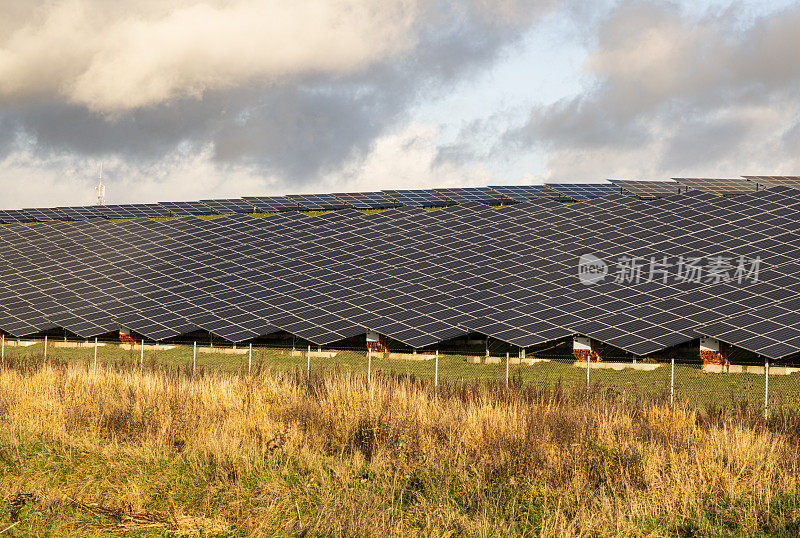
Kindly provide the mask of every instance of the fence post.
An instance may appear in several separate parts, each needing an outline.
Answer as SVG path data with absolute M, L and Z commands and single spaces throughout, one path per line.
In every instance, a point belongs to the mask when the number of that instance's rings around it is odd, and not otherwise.
M 47 358 L 47 351 L 48 339 L 47 335 L 45 335 L 44 340 L 44 360 L 46 364 Z
M 506 388 L 508 388 L 509 384 L 509 367 L 510 359 L 507 353 L 506 362 L 506 369 L 505 376 Z
M 435 353 L 435 388 L 438 388 L 438 369 L 439 355 L 438 348 Z
M 768 391 L 769 369 L 769 359 L 765 357 L 765 384 L 764 407 L 764 419 L 767 420 L 768 416 Z
M 368 348 L 368 383 L 372 382 L 371 381 L 371 349 Z
M 589 386 L 590 380 L 590 362 L 591 358 L 589 354 L 587 354 L 586 356 L 587 364 L 586 377 L 586 381 L 587 391 Z
M 249 344 L 248 361 L 248 375 L 252 374 L 251 373 L 252 359 L 252 343 Z
M 670 382 L 670 407 L 674 407 L 674 367 L 675 361 L 674 357 L 671 357 L 671 361 Z
M 144 348 L 144 343 L 143 336 L 140 340 L 140 372 L 143 372 L 143 368 Z
M 2 339 L 2 343 L 0 345 L 1 348 L 0 353 L 0 365 L 4 366 L 4 359 L 5 341 L 5 337 L 3 334 L 1 338 Z
M 195 340 L 193 343 L 193 362 L 192 375 L 194 376 L 196 372 L 196 364 L 197 344 Z
M 94 369 L 96 372 L 97 364 L 97 347 L 98 349 L 97 337 L 95 337 L 94 346 Z
M 310 359 L 311 347 L 312 346 L 308 345 L 307 354 L 307 379 L 310 379 Z

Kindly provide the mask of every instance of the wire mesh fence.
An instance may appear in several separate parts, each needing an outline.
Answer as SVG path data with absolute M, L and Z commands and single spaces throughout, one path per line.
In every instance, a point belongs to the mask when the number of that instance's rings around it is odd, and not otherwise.
M 564 353 L 543 354 L 525 357 L 520 354 L 458 354 L 427 350 L 409 353 L 375 353 L 361 349 L 331 349 L 315 347 L 273 347 L 192 342 L 188 344 L 122 344 L 118 341 L 2 338 L 0 342 L 2 367 L 20 367 L 31 368 L 47 364 L 79 364 L 91 368 L 110 367 L 142 371 L 167 370 L 188 375 L 203 375 L 208 372 L 220 372 L 235 375 L 268 375 L 300 370 L 307 376 L 338 372 L 363 376 L 367 382 L 382 376 L 404 377 L 432 390 L 452 390 L 486 383 L 517 389 L 524 387 L 543 390 L 593 394 L 599 391 L 624 399 L 708 409 L 740 408 L 744 406 L 763 406 L 766 412 L 788 407 L 800 407 L 800 369 L 778 364 L 734 365 L 702 369 L 699 361 L 576 361 L 574 356 Z

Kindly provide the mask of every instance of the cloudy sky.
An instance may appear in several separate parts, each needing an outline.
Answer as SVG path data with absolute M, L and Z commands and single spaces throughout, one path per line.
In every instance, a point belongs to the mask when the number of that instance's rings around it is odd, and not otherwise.
M 0 0 L 0 208 L 91 203 L 99 165 L 104 164 L 108 203 L 231 197 L 247 195 L 597 180 L 612 177 L 660 179 L 676 176 L 737 176 L 743 174 L 799 174 L 800 165 L 800 1 L 719 1 L 435 0 L 93 0 Z

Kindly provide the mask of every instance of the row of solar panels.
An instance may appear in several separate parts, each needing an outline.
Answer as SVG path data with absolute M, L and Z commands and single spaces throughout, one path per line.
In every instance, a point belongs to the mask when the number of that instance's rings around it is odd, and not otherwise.
M 446 188 L 423 190 L 393 190 L 353 193 L 308 194 L 204 200 L 185 202 L 162 202 L 151 204 L 136 204 L 42 208 L 28 208 L 20 210 L 0 210 L 0 224 L 57 221 L 76 221 L 94 218 L 117 219 L 234 214 L 273 213 L 289 211 L 327 211 L 347 208 L 362 209 L 382 209 L 405 206 L 442 207 L 469 202 L 476 202 L 491 205 L 505 205 L 539 199 L 548 199 L 566 202 L 574 202 L 592 199 L 616 193 L 628 194 L 647 199 L 677 194 L 693 189 L 714 194 L 742 194 L 770 186 L 781 185 L 800 189 L 800 179 L 796 176 L 748 176 L 739 179 L 685 178 L 668 181 L 612 180 L 608 183 L 551 183 L 543 185 L 477 187 L 473 188 Z
M 203 215 L 273 213 L 289 211 L 327 211 L 347 208 L 362 209 L 384 209 L 404 206 L 443 207 L 468 202 L 476 202 L 492 205 L 503 205 L 541 198 L 568 201 L 585 200 L 619 192 L 619 188 L 609 184 L 548 184 L 550 185 L 459 188 L 447 188 L 424 190 L 390 190 L 370 192 L 248 197 L 232 199 L 213 199 L 184 202 L 162 202 L 151 204 L 141 204 L 40 208 L 0 211 L 0 222 L 6 223 L 19 222 L 76 221 L 94 218 L 117 219 L 144 217 L 198 216 Z
M 682 193 L 691 188 L 716 194 L 740 194 L 770 185 L 782 184 L 792 187 L 800 187 L 800 177 L 752 176 L 747 179 L 719 179 L 685 178 L 669 181 L 613 180 L 609 183 L 553 183 L 542 185 L 477 187 L 473 188 L 445 188 L 425 190 L 390 190 L 354 193 L 304 194 L 281 196 L 247 197 L 232 199 L 213 199 L 185 202 L 162 202 L 151 204 L 137 204 L 40 208 L 28 208 L 20 210 L 0 210 L 0 224 L 57 221 L 76 221 L 94 218 L 117 219 L 234 214 L 273 213 L 289 211 L 327 211 L 347 208 L 362 209 L 382 209 L 404 206 L 442 207 L 469 202 L 476 202 L 491 205 L 504 205 L 540 199 L 574 202 L 592 199 L 616 193 L 625 193 L 644 198 L 653 198 Z
M 728 198 L 696 191 L 646 202 L 630 196 L 614 195 L 570 205 L 542 199 L 496 209 L 480 203 L 463 203 L 433 212 L 411 205 L 371 215 L 349 208 L 316 216 L 290 212 L 264 218 L 236 215 L 210 220 L 188 218 L 159 222 L 142 218 L 118 223 L 99 221 L 0 226 L 0 329 L 17 337 L 59 327 L 86 338 L 126 327 L 157 341 L 201 329 L 235 342 L 283 330 L 321 346 L 374 331 L 414 347 L 424 347 L 469 333 L 480 333 L 523 348 L 581 333 L 636 355 L 650 354 L 707 335 L 777 360 L 800 350 L 800 190 L 777 187 Z M 587 287 L 578 275 L 578 260 L 587 253 L 608 262 L 609 277 Z M 736 280 L 736 263 L 743 259 L 760 264 L 760 273 Z M 685 261 L 706 260 L 717 270 L 688 274 Z M 625 259 L 643 261 L 637 272 L 622 273 Z M 648 272 L 647 261 L 659 260 L 658 273 Z

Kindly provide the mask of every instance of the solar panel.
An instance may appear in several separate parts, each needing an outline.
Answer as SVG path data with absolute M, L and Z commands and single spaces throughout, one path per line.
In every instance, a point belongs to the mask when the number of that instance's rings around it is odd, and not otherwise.
M 92 218 L 103 218 L 102 213 L 98 210 L 98 206 L 83 206 L 67 207 L 61 206 L 55 208 L 67 217 L 68 220 L 76 221 L 89 219 Z
M 545 187 L 549 188 L 555 191 L 559 194 L 560 199 L 572 201 L 580 201 L 593 199 L 611 195 L 618 194 L 618 190 L 613 185 L 597 183 L 546 183 Z
M 54 208 L 24 208 L 23 211 L 39 222 L 56 221 L 63 221 L 70 220 L 67 215 Z
M 448 200 L 446 196 L 434 190 L 384 190 L 382 192 L 392 199 L 396 205 L 405 205 L 427 207 L 443 207 L 455 203 Z
M 675 181 L 655 181 L 623 180 L 613 179 L 609 181 L 620 189 L 621 193 L 630 194 L 643 198 L 657 198 L 676 195 L 686 191 L 688 187 L 686 187 Z
M 196 202 L 158 202 L 159 205 L 169 211 L 170 216 L 188 216 L 211 215 L 215 214 L 214 210 L 207 205 L 198 201 Z
M 199 202 L 210 208 L 216 214 L 234 214 L 238 213 L 243 214 L 255 213 L 255 204 L 241 199 L 206 199 Z
M 672 178 L 677 182 L 687 186 L 690 188 L 713 194 L 726 195 L 746 194 L 758 190 L 757 185 L 740 178 L 732 178 L 728 179 L 718 178 Z
M 502 194 L 488 187 L 475 187 L 473 188 L 443 188 L 435 189 L 438 193 L 443 194 L 447 201 L 460 204 L 474 202 L 491 205 L 500 205 L 511 202 L 506 196 L 505 200 Z
M 34 217 L 23 210 L 0 210 L 0 223 L 6 224 L 17 223 L 26 223 L 35 222 L 36 220 Z
M 164 217 L 169 217 L 171 214 L 168 209 L 158 204 L 111 204 L 107 205 L 97 206 L 97 209 L 102 216 L 107 219 L 153 218 Z
M 765 187 L 780 186 L 789 187 L 795 189 L 800 189 L 800 176 L 742 176 L 747 180 L 758 185 L 760 188 Z
M 524 185 L 512 186 L 509 185 L 505 186 L 490 186 L 490 188 L 499 193 L 504 198 L 510 199 L 514 202 L 521 202 L 538 200 L 542 199 L 559 200 L 561 197 L 557 192 L 543 185 Z
M 295 194 L 291 195 L 287 195 L 286 198 L 297 205 L 298 209 L 304 211 L 325 211 L 343 209 L 347 207 L 346 203 L 335 196 L 330 194 Z
M 385 209 L 395 207 L 396 203 L 392 198 L 385 193 L 377 191 L 371 192 L 343 193 L 333 193 L 333 196 L 340 200 L 349 207 L 359 209 Z
M 286 197 L 280 196 L 261 196 L 259 197 L 243 197 L 242 199 L 247 202 L 253 204 L 257 213 L 270 213 L 301 210 L 297 203 Z

